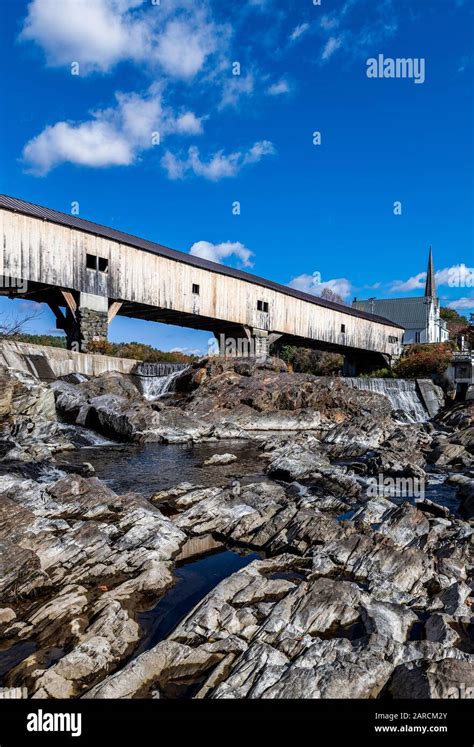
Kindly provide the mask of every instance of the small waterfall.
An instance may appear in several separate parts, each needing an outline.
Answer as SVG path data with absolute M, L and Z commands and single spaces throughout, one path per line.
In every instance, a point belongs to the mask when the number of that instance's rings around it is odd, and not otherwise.
M 76 446 L 80 448 L 115 445 L 117 442 L 103 436 L 85 427 L 78 425 L 60 424 L 60 429 L 71 441 Z
M 189 366 L 184 363 L 158 363 L 144 362 L 137 366 L 134 373 L 138 380 L 138 386 L 145 399 L 150 400 L 155 400 L 175 390 L 174 389 L 176 380 Z
M 425 422 L 428 418 L 428 414 L 418 395 L 416 381 L 401 379 L 392 379 L 359 377 L 357 378 L 347 377 L 343 379 L 350 387 L 365 390 L 369 390 L 386 396 L 392 404 L 393 409 L 402 411 L 408 422 Z

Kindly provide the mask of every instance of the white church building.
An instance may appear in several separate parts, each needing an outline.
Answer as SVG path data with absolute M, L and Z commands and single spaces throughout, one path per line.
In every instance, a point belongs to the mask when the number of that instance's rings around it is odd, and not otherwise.
M 354 299 L 352 306 L 357 309 L 381 316 L 402 326 L 405 330 L 402 343 L 406 345 L 420 343 L 433 343 L 444 342 L 449 339 L 447 324 L 440 316 L 440 303 L 437 297 L 432 251 L 430 246 L 424 297 L 385 299 L 372 298 L 364 301 Z

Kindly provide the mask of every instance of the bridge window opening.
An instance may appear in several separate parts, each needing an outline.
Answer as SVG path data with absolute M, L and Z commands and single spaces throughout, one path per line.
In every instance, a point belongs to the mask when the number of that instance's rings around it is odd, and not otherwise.
M 346 331 L 346 326 L 345 324 L 341 324 L 341 333 L 345 333 Z
M 86 265 L 87 269 L 100 272 L 107 273 L 108 271 L 108 259 L 94 255 L 88 254 L 86 256 Z
M 87 269 L 93 270 L 97 270 L 97 263 L 98 257 L 94 255 L 88 254 L 86 256 L 86 265 Z
M 258 311 L 262 311 L 266 313 L 268 313 L 269 309 L 269 303 L 261 300 L 258 300 L 257 303 L 257 309 Z
M 194 284 L 193 282 L 192 287 L 192 293 L 196 295 L 199 295 L 200 293 L 200 288 L 199 284 Z
M 395 336 L 393 336 L 389 335 L 388 338 L 389 343 L 393 343 L 394 344 L 398 342 L 398 338 Z

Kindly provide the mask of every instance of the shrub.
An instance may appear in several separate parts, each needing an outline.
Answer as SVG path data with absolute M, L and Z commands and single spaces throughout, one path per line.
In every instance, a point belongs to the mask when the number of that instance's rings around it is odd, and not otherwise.
M 328 376 L 336 374 L 342 370 L 344 361 L 343 356 L 336 354 L 299 347 L 293 346 L 283 346 L 275 348 L 275 355 L 281 359 L 290 366 L 293 371 L 299 373 L 308 373 L 320 376 Z
M 33 334 L 22 333 L 15 335 L 14 339 L 19 342 L 56 347 L 61 348 L 66 348 L 67 344 L 65 335 L 59 335 Z
M 370 378 L 396 378 L 395 374 L 393 370 L 388 368 L 382 368 L 373 371 L 367 374 L 364 374 L 365 377 Z
M 143 361 L 152 362 L 187 363 L 196 359 L 196 356 L 192 356 L 186 355 L 180 352 L 169 352 L 161 351 L 149 345 L 136 342 L 122 343 L 116 346 L 115 354 L 117 357 L 130 358 Z
M 95 354 L 114 356 L 114 348 L 113 344 L 104 339 L 94 340 L 88 345 L 88 352 Z
M 409 378 L 407 379 L 438 377 L 443 375 L 446 371 L 452 356 L 453 347 L 451 343 L 439 343 L 441 344 L 421 345 L 410 346 L 404 353 L 402 357 L 394 367 L 394 372 L 398 378 Z

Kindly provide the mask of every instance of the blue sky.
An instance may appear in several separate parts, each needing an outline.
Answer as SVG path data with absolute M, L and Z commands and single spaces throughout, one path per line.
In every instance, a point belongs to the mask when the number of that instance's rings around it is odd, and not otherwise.
M 2 192 L 66 212 L 78 202 L 80 216 L 318 294 L 328 285 L 346 299 L 423 294 L 428 246 L 432 244 L 441 299 L 463 313 L 474 311 L 472 271 L 455 272 L 457 266 L 473 267 L 472 5 L 469 0 L 356 0 L 243 0 L 239 2 L 174 0 L 2 0 L 2 111 L 0 156 Z M 205 349 L 208 334 L 117 317 L 109 330 L 112 341 L 139 339 L 163 348 Z M 367 78 L 368 58 L 423 58 L 426 79 L 418 84 L 414 78 Z M 39 331 L 51 331 L 55 322 L 46 310 L 33 326 Z M 10 313 L 15 303 L 0 298 L 0 313 Z M 314 132 L 321 132 L 321 144 L 314 144 Z

